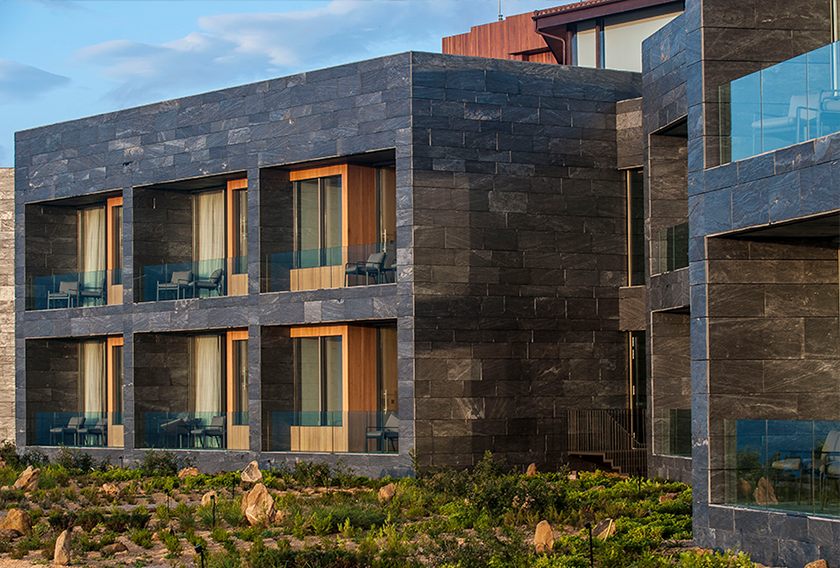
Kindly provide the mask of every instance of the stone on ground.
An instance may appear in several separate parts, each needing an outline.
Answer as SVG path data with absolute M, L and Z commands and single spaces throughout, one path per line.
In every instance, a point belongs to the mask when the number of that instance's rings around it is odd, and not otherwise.
M 116 484 L 110 483 L 104 483 L 100 488 L 100 492 L 104 493 L 107 497 L 115 498 L 119 496 L 121 492 L 120 488 Z
M 536 464 L 535 463 L 531 463 L 528 467 L 526 472 L 525 475 L 529 477 L 533 477 L 536 476 L 537 472 Z
M 71 540 L 69 531 L 65 529 L 59 536 L 56 542 L 54 556 L 54 565 L 69 565 L 71 560 L 70 558 L 71 552 Z
M 35 469 L 31 466 L 28 466 L 19 476 L 14 485 L 14 489 L 18 490 L 22 490 L 26 492 L 37 490 L 40 476 L 40 469 Z
M 120 542 L 115 542 L 115 543 L 105 546 L 101 549 L 101 554 L 103 557 L 110 556 L 120 552 L 127 552 L 128 550 L 127 546 Z
M 829 568 L 827 563 L 825 559 L 820 559 L 806 565 L 804 568 Z
M 249 523 L 253 526 L 265 521 L 270 523 L 274 521 L 276 512 L 274 500 L 263 483 L 257 483 L 253 489 L 243 495 L 241 506 L 242 511 Z
M 257 461 L 252 461 L 241 474 L 241 478 L 243 482 L 250 483 L 257 483 L 262 481 L 263 477 L 261 472 Z
M 14 530 L 22 534 L 28 534 L 31 530 L 31 519 L 29 513 L 20 509 L 14 508 L 9 510 L 7 514 L 0 523 L 0 529 L 9 529 Z
M 182 480 L 189 476 L 198 476 L 199 474 L 197 468 L 193 467 L 190 467 L 182 469 L 178 472 L 178 477 Z
M 209 491 L 202 496 L 201 502 L 201 506 L 207 506 L 211 505 L 213 498 L 217 497 L 216 491 Z
M 539 554 L 553 550 L 554 542 L 554 538 L 553 531 L 550 525 L 547 521 L 543 520 L 537 525 L 534 539 L 535 551 Z
M 603 519 L 593 528 L 592 533 L 595 538 L 605 539 L 615 534 L 616 529 L 614 520 L 609 518 Z
M 667 493 L 659 496 L 659 503 L 661 504 L 667 502 L 672 501 L 678 497 L 680 493 Z

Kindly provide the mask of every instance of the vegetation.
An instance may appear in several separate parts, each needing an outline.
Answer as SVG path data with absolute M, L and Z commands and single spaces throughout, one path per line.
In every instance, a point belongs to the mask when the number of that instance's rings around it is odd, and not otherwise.
M 611 537 L 593 539 L 593 564 L 601 568 L 637 567 L 744 568 L 754 566 L 746 555 L 734 553 L 716 554 L 684 548 L 691 537 L 691 491 L 686 486 L 661 479 L 631 479 L 599 472 L 572 474 L 567 471 L 521 475 L 488 454 L 471 471 L 433 470 L 418 478 L 373 479 L 357 476 L 342 464 L 297 462 L 264 472 L 264 481 L 275 501 L 276 519 L 251 527 L 241 511 L 242 494 L 251 487 L 241 482 L 237 472 L 179 478 L 178 470 L 190 464 L 166 452 L 148 452 L 139 467 L 131 470 L 96 461 L 75 449 L 63 449 L 53 464 L 35 449 L 19 456 L 10 443 L 0 448 L 5 465 L 0 476 L 9 486 L 27 464 L 41 467 L 41 486 L 31 493 L 0 490 L 0 509 L 20 508 L 29 511 L 34 529 L 22 538 L 0 540 L 0 557 L 51 559 L 57 537 L 64 530 L 78 527 L 72 538 L 73 557 L 86 565 L 143 566 L 159 557 L 175 567 L 198 561 L 196 554 L 203 554 L 207 568 L 316 567 L 412 568 L 426 566 L 449 568 L 495 567 L 532 568 L 587 568 L 590 564 L 589 534 L 586 527 L 611 518 L 616 532 Z M 536 525 L 543 520 L 550 522 L 556 535 L 553 550 L 538 554 L 534 552 L 533 537 Z M 105 547 L 120 542 L 134 547 L 131 561 Z M 379 488 L 394 483 L 395 496 L 383 504 L 378 500 Z M 215 501 L 201 506 L 201 497 L 210 490 L 216 493 Z M 105 492 L 105 483 L 116 485 L 117 491 Z

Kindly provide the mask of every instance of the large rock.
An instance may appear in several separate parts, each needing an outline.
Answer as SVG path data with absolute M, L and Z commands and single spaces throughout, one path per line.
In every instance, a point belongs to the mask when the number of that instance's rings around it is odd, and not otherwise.
M 104 557 L 111 556 L 117 553 L 122 552 L 128 552 L 128 547 L 121 542 L 115 542 L 115 543 L 105 546 L 101 549 L 101 555 Z
M 380 488 L 378 495 L 378 499 L 380 503 L 385 504 L 391 501 L 395 495 L 396 491 L 396 488 L 395 484 L 391 483 L 387 485 Z
M 262 481 L 263 477 L 261 472 L 257 461 L 252 461 L 241 474 L 241 478 L 243 482 L 248 483 L 257 483 Z
M 761 506 L 773 505 L 777 505 L 778 501 L 775 495 L 775 492 L 771 484 L 763 477 L 758 480 L 756 491 L 755 489 L 753 496 L 757 504 Z
M 105 483 L 100 487 L 99 491 L 108 497 L 113 498 L 118 498 L 121 492 L 120 487 L 113 483 Z
M 537 525 L 534 540 L 535 551 L 539 554 L 553 550 L 554 542 L 554 538 L 553 531 L 550 525 L 547 521 L 543 520 Z
M 31 530 L 31 519 L 29 513 L 20 509 L 14 508 L 9 510 L 8 514 L 3 519 L 0 523 L 0 529 L 9 529 L 14 530 L 23 534 L 28 534 Z
M 537 472 L 536 464 L 535 463 L 531 463 L 528 467 L 526 471 L 525 475 L 529 477 L 533 477 L 536 476 Z
M 613 519 L 607 518 L 608 519 L 603 519 L 592 529 L 592 533 L 595 538 L 606 539 L 615 534 L 616 528 L 615 523 Z
M 189 476 L 199 476 L 199 471 L 194 467 L 190 467 L 182 469 L 178 472 L 178 477 L 182 480 Z
M 71 561 L 71 540 L 69 530 L 64 530 L 59 536 L 55 544 L 54 561 L 54 565 L 69 565 Z
M 212 503 L 213 499 L 217 497 L 216 491 L 209 491 L 202 496 L 201 502 L 201 506 L 208 506 Z
M 14 485 L 14 489 L 18 490 L 22 490 L 26 492 L 37 490 L 40 476 L 40 469 L 33 469 L 32 466 L 28 466 L 19 476 Z
M 672 501 L 678 497 L 680 493 L 667 493 L 659 496 L 659 503 L 662 504 L 667 502 Z
M 804 568 L 829 568 L 828 564 L 825 559 L 820 559 L 806 565 Z
M 273 497 L 270 494 L 264 484 L 258 482 L 253 489 L 242 496 L 241 509 L 246 518 L 251 525 L 256 525 L 266 521 L 270 523 L 275 521 L 276 511 Z

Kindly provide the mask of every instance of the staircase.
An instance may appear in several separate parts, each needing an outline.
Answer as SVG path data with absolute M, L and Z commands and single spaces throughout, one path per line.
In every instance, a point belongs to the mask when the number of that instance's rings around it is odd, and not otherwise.
M 596 458 L 623 475 L 647 476 L 647 452 L 645 444 L 636 439 L 631 430 L 632 411 L 625 409 L 617 409 L 591 410 L 567 410 L 567 441 L 569 454 L 586 458 Z

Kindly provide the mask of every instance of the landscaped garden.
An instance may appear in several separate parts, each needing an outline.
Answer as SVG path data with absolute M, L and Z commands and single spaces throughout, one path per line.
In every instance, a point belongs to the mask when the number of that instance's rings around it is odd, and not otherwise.
M 66 550 L 66 560 L 77 566 L 204 566 L 208 568 L 319 567 L 535 567 L 667 567 L 753 567 L 745 554 L 716 554 L 691 548 L 691 490 L 680 483 L 621 477 L 604 473 L 530 472 L 512 471 L 488 455 L 471 471 L 434 470 L 414 479 L 368 479 L 340 466 L 303 462 L 271 470 L 202 474 L 167 452 L 148 452 L 143 462 L 133 470 L 96 462 L 80 451 L 64 448 L 52 463 L 36 450 L 19 455 L 9 444 L 0 449 L 5 465 L 0 471 L 0 515 L 8 516 L 0 525 L 0 566 L 50 564 Z M 26 467 L 39 469 L 36 488 L 20 476 Z M 13 520 L 23 526 L 9 528 Z

